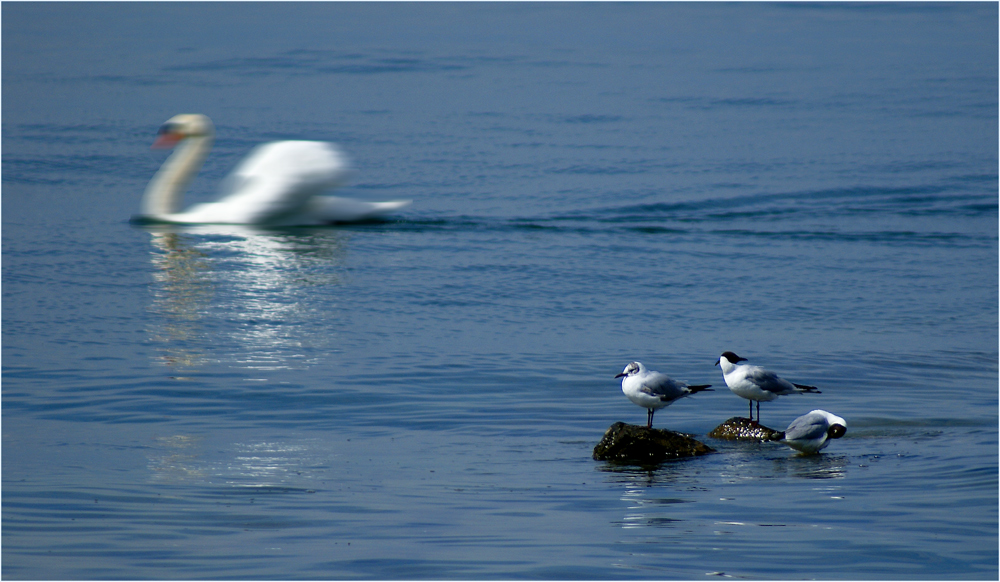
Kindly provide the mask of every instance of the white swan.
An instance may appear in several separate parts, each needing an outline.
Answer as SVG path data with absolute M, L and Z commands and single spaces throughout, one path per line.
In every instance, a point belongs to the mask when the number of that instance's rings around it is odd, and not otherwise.
M 359 221 L 378 217 L 408 205 L 411 201 L 370 202 L 320 195 L 324 191 L 343 184 L 352 173 L 342 155 L 331 143 L 311 141 L 281 141 L 258 145 L 221 184 L 222 196 L 218 202 L 196 204 L 186 211 L 179 211 L 184 192 L 193 176 L 199 171 L 214 141 L 214 126 L 208 117 L 198 114 L 182 114 L 170 118 L 160 129 L 153 148 L 178 146 L 148 185 L 142 200 L 140 216 L 132 218 L 136 222 L 159 222 L 181 224 L 232 224 L 282 226 L 312 225 Z

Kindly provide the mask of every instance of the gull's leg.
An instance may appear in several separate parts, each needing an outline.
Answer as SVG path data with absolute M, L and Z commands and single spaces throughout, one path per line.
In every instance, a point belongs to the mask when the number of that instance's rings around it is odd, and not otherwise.
M 649 410 L 648 408 L 647 428 L 651 428 L 652 426 L 652 422 L 654 411 L 654 409 L 650 408 Z

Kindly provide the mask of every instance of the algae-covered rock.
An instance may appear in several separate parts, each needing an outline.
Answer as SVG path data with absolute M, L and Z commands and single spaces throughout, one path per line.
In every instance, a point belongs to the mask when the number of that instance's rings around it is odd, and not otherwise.
M 760 441 L 777 440 L 783 437 L 783 433 L 762 425 L 755 421 L 742 417 L 734 417 L 729 419 L 711 431 L 708 436 L 719 439 L 728 440 L 747 440 Z
M 686 435 L 670 431 L 616 422 L 606 432 L 601 440 L 594 448 L 593 455 L 594 460 L 629 462 L 652 463 L 701 455 L 714 452 L 712 448 Z

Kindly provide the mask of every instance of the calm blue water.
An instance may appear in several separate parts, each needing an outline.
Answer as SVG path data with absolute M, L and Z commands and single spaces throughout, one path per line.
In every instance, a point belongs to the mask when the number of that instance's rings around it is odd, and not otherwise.
M 998 10 L 996 4 L 97 4 L 5 3 L 2 7 L 2 575 L 8 579 L 522 579 L 714 579 L 996 579 L 998 575 Z M 413 206 L 384 223 L 262 232 L 233 228 L 149 230 L 127 224 L 164 153 L 148 149 L 159 124 L 179 112 L 207 113 L 217 125 L 217 145 L 187 198 L 200 201 L 254 144 L 277 138 L 337 141 L 353 158 L 358 177 L 341 194 L 371 200 L 412 198 Z M 848 419 L 848 433 L 819 456 L 805 458 L 778 444 L 728 444 L 703 436 L 728 417 L 746 414 L 746 403 L 728 391 L 714 362 L 727 349 L 823 392 L 763 404 L 763 423 L 780 429 L 798 415 L 820 407 Z M 656 425 L 700 435 L 718 454 L 648 469 L 593 462 L 590 451 L 613 421 L 643 423 L 646 412 L 626 400 L 613 376 L 634 358 L 683 380 L 717 387 L 656 414 Z

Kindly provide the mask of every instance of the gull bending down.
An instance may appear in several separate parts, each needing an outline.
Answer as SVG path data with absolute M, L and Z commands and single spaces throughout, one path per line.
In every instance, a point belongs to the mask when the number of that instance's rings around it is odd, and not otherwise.
M 792 448 L 807 454 L 813 454 L 826 447 L 831 439 L 841 438 L 846 432 L 846 421 L 842 418 L 823 410 L 815 410 L 794 420 L 784 432 L 780 441 Z

